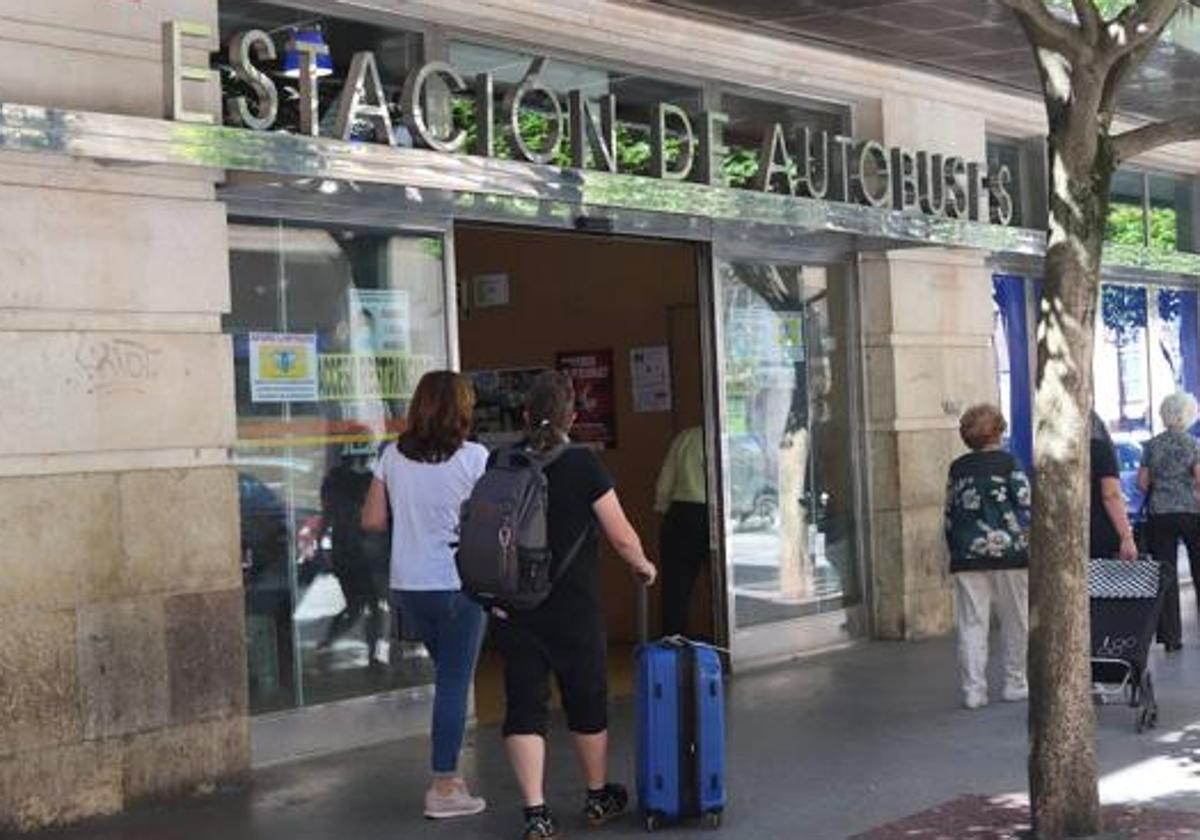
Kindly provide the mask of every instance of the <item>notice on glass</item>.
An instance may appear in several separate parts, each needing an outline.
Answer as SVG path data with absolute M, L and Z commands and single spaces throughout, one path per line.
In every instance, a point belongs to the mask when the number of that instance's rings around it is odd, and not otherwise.
M 616 430 L 615 392 L 613 376 L 613 350 L 601 350 L 561 353 L 557 355 L 556 367 L 572 376 L 576 395 L 577 419 L 571 437 L 580 443 L 590 443 L 606 447 L 615 447 L 617 441 Z
M 349 288 L 349 319 L 352 352 L 367 354 L 407 353 L 410 349 L 410 308 L 408 291 L 401 289 L 369 289 Z
M 632 348 L 630 354 L 631 377 L 634 411 L 640 413 L 671 411 L 672 404 L 669 349 L 666 345 Z
M 317 338 L 316 334 L 268 333 L 253 332 L 249 336 L 249 363 L 251 394 L 252 401 L 258 403 L 309 402 L 318 400 L 318 373 Z

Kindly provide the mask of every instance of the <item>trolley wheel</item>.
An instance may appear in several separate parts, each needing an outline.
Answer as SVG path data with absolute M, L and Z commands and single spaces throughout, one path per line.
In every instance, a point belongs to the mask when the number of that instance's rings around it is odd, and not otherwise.
M 715 830 L 719 829 L 722 823 L 723 815 L 722 811 L 711 811 L 705 814 L 704 821 L 707 828 Z
M 656 832 L 662 825 L 662 818 L 657 812 L 649 812 L 645 814 L 644 823 L 647 832 Z

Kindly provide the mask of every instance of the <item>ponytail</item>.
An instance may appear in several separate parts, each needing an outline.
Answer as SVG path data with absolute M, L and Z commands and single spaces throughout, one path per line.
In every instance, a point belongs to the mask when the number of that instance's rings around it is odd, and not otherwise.
M 568 374 L 558 371 L 547 371 L 536 377 L 526 396 L 527 433 L 532 447 L 539 452 L 549 451 L 564 441 L 574 418 L 575 394 L 572 380 Z

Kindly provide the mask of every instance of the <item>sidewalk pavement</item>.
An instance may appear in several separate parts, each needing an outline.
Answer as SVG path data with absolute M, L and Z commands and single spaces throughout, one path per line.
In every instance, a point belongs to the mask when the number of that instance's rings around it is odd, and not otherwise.
M 943 804 L 982 803 L 981 797 L 1025 792 L 1026 704 L 998 702 L 972 713 L 960 708 L 953 641 L 944 639 L 913 643 L 867 643 L 733 679 L 729 699 L 729 809 L 720 835 L 728 840 L 775 838 L 840 838 L 873 831 L 871 837 L 964 837 L 968 834 L 932 832 L 902 819 Z M 426 822 L 419 813 L 425 779 L 427 741 L 414 739 L 262 770 L 247 790 L 163 805 L 40 837 L 46 840 L 275 840 L 493 838 L 519 836 L 519 804 L 497 729 L 487 726 L 475 734 L 466 758 L 466 773 L 491 806 L 481 817 L 440 823 Z M 1168 656 L 1153 654 L 1161 709 L 1158 730 L 1136 735 L 1132 710 L 1121 705 L 1101 708 L 1097 727 L 1104 802 L 1168 808 L 1200 815 L 1200 649 L 1194 617 L 1188 617 L 1184 651 Z M 567 836 L 638 837 L 646 832 L 634 816 L 595 832 L 582 825 L 580 785 L 565 733 L 557 728 L 551 735 L 549 802 L 564 820 Z M 614 706 L 612 728 L 614 778 L 633 784 L 632 709 L 627 701 Z M 659 832 L 663 838 L 692 836 L 705 829 L 690 827 Z M 1188 832 L 1117 836 L 1183 837 Z

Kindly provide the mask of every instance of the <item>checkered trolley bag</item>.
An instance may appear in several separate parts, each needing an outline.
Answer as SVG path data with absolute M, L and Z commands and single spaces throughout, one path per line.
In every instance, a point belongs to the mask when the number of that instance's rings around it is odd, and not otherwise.
M 1094 698 L 1099 705 L 1120 699 L 1136 710 L 1136 726 L 1139 733 L 1157 724 L 1158 709 L 1148 658 L 1162 606 L 1162 590 L 1158 564 L 1146 557 L 1134 562 L 1105 559 L 1090 559 L 1088 580 L 1091 623 L 1091 666 Z

